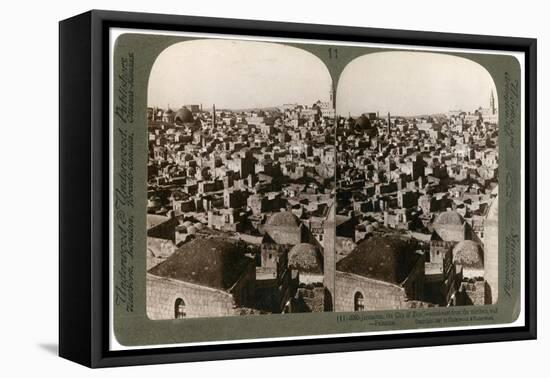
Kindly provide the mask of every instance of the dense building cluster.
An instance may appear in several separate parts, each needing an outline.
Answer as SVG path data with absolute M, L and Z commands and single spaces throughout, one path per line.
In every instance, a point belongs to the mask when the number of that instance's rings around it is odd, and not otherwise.
M 332 288 L 336 296 L 336 310 L 351 311 L 361 308 L 379 309 L 495 303 L 498 292 L 497 277 L 498 141 L 497 112 L 492 94 L 489 107 L 467 112 L 459 111 L 415 117 L 382 117 L 375 113 L 367 113 L 356 119 L 350 117 L 339 119 L 336 138 L 337 152 L 337 216 L 345 216 L 354 220 L 354 233 L 336 230 L 336 278 Z M 352 296 L 358 293 L 360 300 Z
M 262 313 L 323 311 L 323 277 L 324 225 L 334 198 L 334 123 L 335 117 L 332 100 L 328 102 L 318 101 L 312 105 L 287 104 L 271 108 L 240 110 L 203 109 L 201 105 L 184 105 L 179 110 L 148 108 L 149 157 L 148 170 L 148 218 L 147 297 L 148 315 L 153 319 Z
M 367 113 L 355 118 L 336 115 L 331 94 L 329 102 L 318 101 L 310 105 L 288 104 L 264 109 L 203 109 L 202 105 L 184 105 L 179 110 L 148 108 L 149 139 L 147 226 L 147 313 L 152 319 L 323 311 L 359 311 L 457 305 L 478 305 L 494 303 L 497 297 L 498 139 L 497 112 L 492 94 L 489 108 L 407 117 Z

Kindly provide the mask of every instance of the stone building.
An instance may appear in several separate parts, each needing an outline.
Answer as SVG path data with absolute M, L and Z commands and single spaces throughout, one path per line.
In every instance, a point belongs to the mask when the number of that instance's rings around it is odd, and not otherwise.
M 475 279 L 464 279 L 461 283 L 460 287 L 456 295 L 456 305 L 481 305 L 490 304 L 488 296 L 486 281 L 480 277 Z
M 494 303 L 491 294 L 490 287 L 485 279 L 484 255 L 483 250 L 480 244 L 474 241 L 467 240 L 457 244 L 453 249 L 453 262 L 457 268 L 461 271 L 462 281 L 456 295 L 456 305 L 481 305 Z
M 247 207 L 252 211 L 253 215 L 259 216 L 263 214 L 271 211 L 277 209 L 283 208 L 287 205 L 287 201 L 278 193 L 275 195 L 267 195 L 267 196 L 262 193 L 252 195 L 248 196 L 247 201 Z
M 234 232 L 238 232 L 242 230 L 243 226 L 244 217 L 242 213 L 237 209 L 230 208 L 226 209 L 213 210 L 208 211 L 207 215 L 208 219 L 208 228 L 224 231 Z
M 147 276 L 147 316 L 152 319 L 170 319 L 188 317 L 206 317 L 234 315 L 237 307 L 254 308 L 255 281 L 255 265 L 253 259 L 245 256 L 246 249 L 240 243 L 224 238 L 211 238 L 207 239 L 196 239 L 184 245 L 164 261 L 148 271 Z
M 256 294 L 257 304 L 260 309 L 271 312 L 295 311 L 290 304 L 291 297 L 295 294 L 300 272 L 298 268 L 302 269 L 304 275 L 303 280 L 322 282 L 322 275 L 318 242 L 307 227 L 300 222 L 296 215 L 289 211 L 282 211 L 272 214 L 264 226 L 264 234 L 260 247 L 260 258 L 261 266 L 256 268 L 256 277 L 257 287 Z M 298 267 L 297 262 L 303 263 Z
M 162 117 L 162 121 L 168 123 L 173 123 L 174 121 L 174 112 L 172 109 L 168 108 L 167 110 L 163 112 Z
M 453 257 L 452 250 L 456 243 L 451 241 L 443 241 L 435 231 L 430 239 L 429 261 L 425 261 L 425 280 L 424 299 L 428 302 L 443 306 L 451 304 L 461 279 L 453 262 Z
M 260 259 L 261 267 L 265 270 L 269 270 L 273 271 L 275 276 L 279 271 L 287 268 L 288 264 L 288 252 L 291 246 L 288 244 L 277 243 L 267 232 L 263 237 L 260 246 Z
M 256 307 L 266 312 L 279 313 L 284 312 L 289 305 L 290 300 L 295 291 L 295 286 L 292 281 L 292 277 L 288 262 L 288 251 L 291 246 L 287 244 L 280 244 L 273 240 L 270 235 L 266 233 L 262 239 L 260 247 L 260 266 L 256 266 L 256 288 L 255 295 Z
M 252 153 L 249 149 L 245 149 L 239 151 L 235 153 L 235 158 L 226 162 L 227 168 L 233 171 L 238 172 L 240 179 L 246 179 L 250 175 L 255 175 L 255 160 Z
M 437 201 L 435 197 L 430 194 L 423 194 L 425 195 L 421 195 L 418 199 L 418 207 L 420 207 L 424 215 L 425 214 L 429 214 L 437 209 Z
M 418 202 L 417 197 L 417 193 L 414 192 L 409 190 L 400 190 L 397 192 L 398 206 L 398 207 L 403 208 L 409 208 L 415 206 Z
M 336 264 L 335 300 L 334 311 L 354 311 L 381 310 L 409 308 L 408 301 L 418 301 L 423 298 L 424 282 L 424 255 L 416 251 L 415 243 L 402 240 L 398 236 L 389 236 L 382 237 L 375 236 L 360 243 L 351 253 Z
M 224 205 L 225 208 L 238 208 L 246 206 L 247 202 L 248 194 L 246 191 L 234 189 L 225 189 L 223 193 Z

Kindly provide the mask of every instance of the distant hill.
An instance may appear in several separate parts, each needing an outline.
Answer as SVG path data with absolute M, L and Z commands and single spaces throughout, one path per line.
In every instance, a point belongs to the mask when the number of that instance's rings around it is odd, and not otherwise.
M 241 112 L 251 112 L 255 111 L 256 112 L 261 111 L 268 112 L 279 111 L 279 107 L 271 106 L 267 107 L 263 107 L 243 108 L 236 109 L 226 108 L 216 108 L 216 111 L 223 111 L 240 113 Z M 205 108 L 204 111 L 208 111 L 211 112 L 213 108 Z
M 435 114 L 425 114 L 410 116 L 397 116 L 398 118 L 411 119 L 430 118 L 428 117 L 437 118 L 442 118 L 446 117 L 446 114 L 442 113 L 437 113 Z

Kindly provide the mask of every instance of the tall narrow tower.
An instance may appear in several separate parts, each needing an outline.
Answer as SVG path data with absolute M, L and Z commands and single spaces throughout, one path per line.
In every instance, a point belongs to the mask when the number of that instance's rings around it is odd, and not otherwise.
M 391 134 L 391 119 L 390 112 L 388 112 L 388 116 L 387 120 L 388 124 L 388 138 Z
M 324 301 L 324 311 L 335 311 L 335 302 L 334 304 L 336 287 L 335 280 L 336 269 L 335 234 L 336 230 L 335 225 L 335 204 L 332 204 L 324 221 L 323 250 L 323 271 L 324 275 L 323 282 L 325 288 Z
M 212 113 L 213 113 L 212 118 L 212 128 L 215 128 L 216 126 L 216 111 L 215 104 L 213 104 L 213 108 Z

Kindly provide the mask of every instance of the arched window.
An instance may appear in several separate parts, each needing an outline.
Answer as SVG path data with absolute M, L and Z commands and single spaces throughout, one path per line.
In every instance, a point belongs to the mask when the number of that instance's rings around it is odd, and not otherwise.
M 185 307 L 185 303 L 183 299 L 181 298 L 177 298 L 175 302 L 175 318 L 177 319 L 186 317 Z
M 356 292 L 354 296 L 354 311 L 364 311 L 364 298 L 361 292 Z

